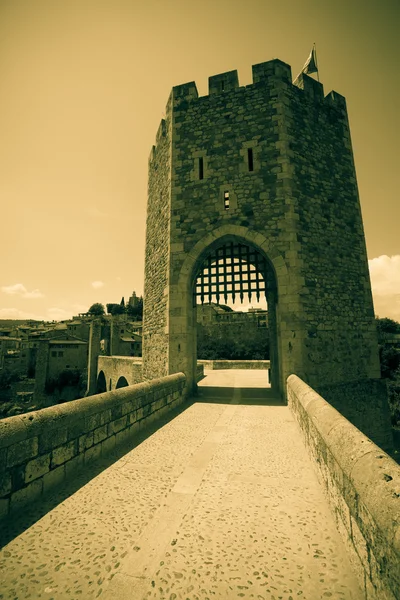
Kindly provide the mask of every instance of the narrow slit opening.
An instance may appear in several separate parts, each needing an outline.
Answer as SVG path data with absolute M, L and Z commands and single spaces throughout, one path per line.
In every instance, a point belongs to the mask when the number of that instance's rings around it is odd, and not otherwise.
M 200 157 L 199 160 L 199 178 L 200 180 L 204 179 L 204 162 L 203 157 Z
M 224 194 L 224 209 L 227 210 L 228 210 L 230 206 L 229 191 L 225 191 Z
M 253 149 L 249 147 L 247 152 L 248 154 L 248 169 L 249 171 L 253 171 L 254 170 L 253 155 Z

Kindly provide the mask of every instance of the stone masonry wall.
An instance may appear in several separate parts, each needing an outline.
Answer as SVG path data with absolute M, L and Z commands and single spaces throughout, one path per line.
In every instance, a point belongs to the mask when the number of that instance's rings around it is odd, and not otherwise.
M 110 356 L 99 356 L 98 358 L 97 373 L 97 377 L 101 371 L 103 371 L 107 386 L 107 390 L 115 389 L 120 377 L 125 377 L 129 385 L 137 384 L 143 382 L 142 363 L 142 359 L 138 357 Z
M 393 436 L 391 424 L 386 380 L 369 379 L 332 386 L 319 386 L 316 391 L 337 410 L 381 448 L 390 453 L 393 449 Z
M 191 293 L 193 281 L 210 247 L 202 246 L 207 238 L 213 246 L 231 239 L 252 244 L 269 259 L 272 287 L 278 287 L 272 298 L 271 322 L 276 323 L 277 350 L 274 365 L 278 362 L 280 387 L 284 391 L 287 376 L 296 372 L 312 385 L 335 384 L 379 376 L 378 350 L 364 238 L 345 102 L 343 97 L 333 91 L 324 99 L 322 85 L 305 75 L 293 86 L 290 67 L 281 61 L 275 60 L 253 66 L 253 84 L 240 88 L 236 70 L 209 77 L 209 95 L 199 98 L 194 81 L 174 87 L 168 104 L 166 123 L 151 156 L 149 182 L 148 245 L 146 259 L 145 307 L 148 325 L 144 350 L 144 363 L 154 364 L 154 372 L 183 370 L 191 378 L 194 372 L 195 339 Z M 152 263 L 152 247 L 158 248 L 160 260 Z M 229 192 L 230 208 L 224 209 L 224 192 Z M 159 190 L 170 190 L 170 206 Z M 248 149 L 253 155 L 253 170 L 249 170 Z M 188 259 L 192 260 L 190 269 L 185 270 Z
M 168 313 L 168 297 L 166 293 L 169 279 L 169 237 L 170 215 L 171 177 L 171 117 L 168 107 L 166 119 L 162 120 L 156 137 L 156 144 L 153 148 L 149 160 L 148 198 L 146 231 L 144 304 L 143 327 L 143 375 L 145 380 L 150 380 L 156 377 L 162 377 L 168 373 L 168 340 L 167 335 Z
M 309 452 L 324 486 L 339 530 L 348 548 L 352 562 L 364 587 L 365 598 L 369 600 L 394 600 L 400 597 L 400 521 L 400 466 L 313 390 L 295 375 L 290 375 L 287 384 L 289 406 L 300 427 Z
M 304 352 L 301 371 L 295 371 L 311 385 L 323 382 L 332 384 L 332 364 L 339 381 L 344 382 L 371 377 L 380 377 L 376 330 L 364 234 L 345 99 L 334 91 L 324 99 L 322 84 L 305 75 L 299 81 L 300 89 L 292 85 L 282 92 L 283 112 L 288 139 L 287 153 L 292 169 L 290 181 L 291 192 L 298 218 L 297 239 L 305 286 L 300 292 L 304 317 Z M 331 364 L 325 360 L 328 352 Z
M 150 382 L 127 387 L 33 412 L 0 420 L 0 519 L 47 494 L 51 488 L 62 483 L 65 479 L 73 476 L 77 468 L 89 464 L 101 455 L 105 455 L 117 445 L 129 440 L 141 429 L 181 404 L 185 396 L 185 376 L 181 373 Z

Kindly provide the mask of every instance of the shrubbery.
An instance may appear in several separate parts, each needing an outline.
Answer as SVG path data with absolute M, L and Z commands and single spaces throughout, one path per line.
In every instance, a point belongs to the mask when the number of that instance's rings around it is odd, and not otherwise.
M 81 390 L 85 387 L 86 383 L 84 380 L 82 373 L 78 370 L 73 370 L 67 369 L 62 371 L 61 371 L 58 377 L 49 379 L 47 380 L 45 388 L 46 393 L 50 395 L 57 391 L 61 393 L 65 387 L 76 387 Z
M 400 323 L 388 318 L 376 319 L 378 335 L 381 372 L 381 376 L 387 380 L 388 386 L 388 396 L 392 425 L 396 427 L 400 427 L 400 342 L 391 342 L 390 340 L 393 334 L 400 334 Z
M 220 359 L 231 360 L 269 360 L 269 341 L 268 330 L 264 328 L 257 331 L 252 330 L 250 335 L 246 335 L 243 331 L 243 335 L 232 335 L 227 328 L 223 335 L 217 337 L 214 330 L 210 330 L 206 327 L 198 326 L 198 334 L 197 355 L 200 360 L 216 360 Z

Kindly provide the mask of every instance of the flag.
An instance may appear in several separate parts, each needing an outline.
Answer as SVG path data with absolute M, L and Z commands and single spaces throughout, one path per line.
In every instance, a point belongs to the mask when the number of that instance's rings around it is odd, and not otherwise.
M 307 60 L 299 74 L 293 82 L 296 86 L 299 79 L 299 78 L 302 73 L 307 74 L 313 73 L 317 73 L 317 77 L 318 75 L 318 70 L 316 58 L 316 54 L 315 45 L 314 45 Z
M 302 72 L 306 74 L 318 72 L 317 64 L 316 61 L 316 57 L 315 48 L 313 47 L 307 60 L 302 70 Z

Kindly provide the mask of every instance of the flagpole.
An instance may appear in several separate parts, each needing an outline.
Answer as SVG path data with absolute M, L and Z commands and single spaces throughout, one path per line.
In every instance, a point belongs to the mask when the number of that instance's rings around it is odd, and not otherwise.
M 320 81 L 319 74 L 318 64 L 317 60 L 316 45 L 314 41 L 313 47 L 314 45 L 315 62 L 317 70 L 317 76 L 318 82 Z

